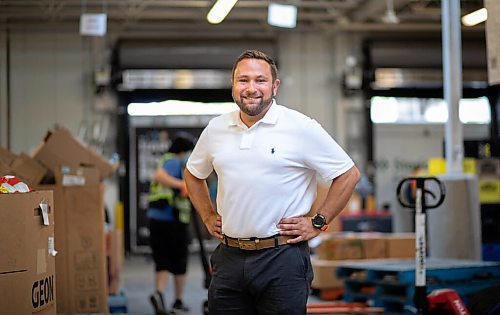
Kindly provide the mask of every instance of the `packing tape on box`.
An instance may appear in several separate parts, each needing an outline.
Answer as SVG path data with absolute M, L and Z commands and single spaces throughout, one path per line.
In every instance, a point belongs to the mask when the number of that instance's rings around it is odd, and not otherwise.
M 57 254 L 58 252 L 59 251 L 55 250 L 55 244 L 54 237 L 48 237 L 48 251 L 49 255 L 53 256 L 54 258 Z
M 42 201 L 39 205 L 40 205 L 41 213 L 42 211 L 43 224 L 47 226 L 51 224 L 49 223 L 48 210 L 48 204 Z

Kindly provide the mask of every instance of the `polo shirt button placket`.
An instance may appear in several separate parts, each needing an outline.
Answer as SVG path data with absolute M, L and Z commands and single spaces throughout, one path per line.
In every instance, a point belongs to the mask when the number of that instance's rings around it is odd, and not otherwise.
M 255 134 L 254 130 L 245 130 L 242 135 L 242 136 L 240 144 L 240 149 L 250 149 L 252 145 L 254 138 L 254 134 Z

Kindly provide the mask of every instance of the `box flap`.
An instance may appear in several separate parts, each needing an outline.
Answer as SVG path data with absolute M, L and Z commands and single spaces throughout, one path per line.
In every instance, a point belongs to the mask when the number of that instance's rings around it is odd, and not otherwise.
M 10 166 L 17 156 L 17 155 L 4 148 L 0 147 L 0 162 L 2 162 L 8 166 Z
M 69 167 L 72 169 L 77 169 L 82 166 L 93 166 L 99 170 L 100 174 L 100 181 L 112 175 L 117 167 L 109 162 L 103 157 L 76 139 L 67 129 L 60 128 L 52 132 L 47 133 L 42 144 L 34 152 L 33 157 L 42 163 L 50 169 L 55 171 L 64 167 Z
M 35 185 L 40 183 L 48 171 L 41 163 L 35 160 L 22 152 L 13 162 L 10 167 L 13 174 L 18 177 L 25 182 L 30 185 Z
M 1 160 L 0 161 L 0 177 L 3 176 L 8 175 L 12 175 L 10 167 L 5 163 Z

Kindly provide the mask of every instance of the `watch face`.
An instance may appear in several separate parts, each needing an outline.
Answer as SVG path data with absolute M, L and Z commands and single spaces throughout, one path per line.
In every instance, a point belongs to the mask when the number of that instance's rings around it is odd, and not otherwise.
M 317 214 L 314 218 L 313 216 L 312 222 L 314 227 L 319 228 L 323 227 L 326 223 L 326 220 L 324 216 Z

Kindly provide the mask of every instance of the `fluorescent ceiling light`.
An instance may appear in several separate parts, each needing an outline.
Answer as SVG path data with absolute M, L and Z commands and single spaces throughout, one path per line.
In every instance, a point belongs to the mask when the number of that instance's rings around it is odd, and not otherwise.
M 127 111 L 130 116 L 168 116 L 173 115 L 177 116 L 182 115 L 219 115 L 237 110 L 238 108 L 236 104 L 231 102 L 211 103 L 194 102 L 174 100 L 167 100 L 169 101 L 145 103 L 130 103 L 127 107 Z
M 80 35 L 97 36 L 103 36 L 106 34 L 107 26 L 107 14 L 103 13 L 99 13 L 91 14 L 85 13 L 80 15 Z
M 217 1 L 212 7 L 208 13 L 207 15 L 207 19 L 209 23 L 214 24 L 218 24 L 222 22 L 229 13 L 234 6 L 238 0 L 217 0 Z
M 473 26 L 483 22 L 487 20 L 487 10 L 486 8 L 482 8 L 466 15 L 461 18 L 463 25 L 468 26 Z
M 297 20 L 297 7 L 293 5 L 285 5 L 273 3 L 270 3 L 268 7 L 268 24 L 275 26 L 286 28 L 295 28 Z

